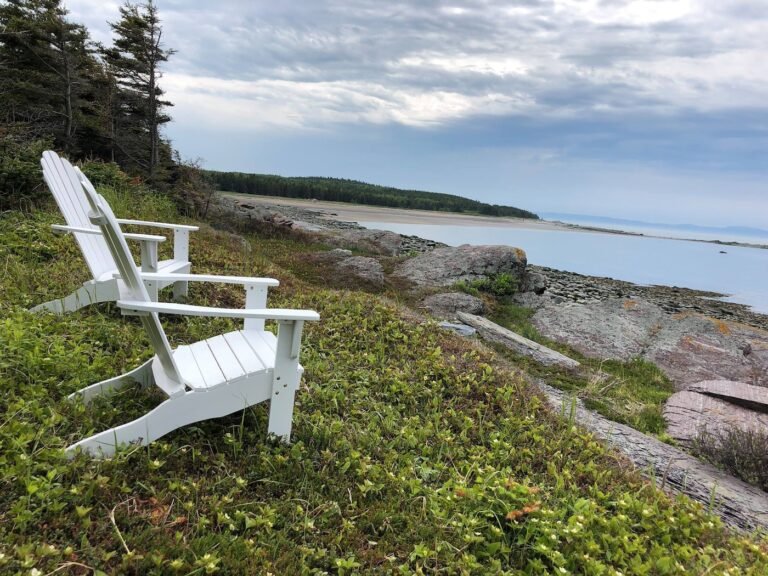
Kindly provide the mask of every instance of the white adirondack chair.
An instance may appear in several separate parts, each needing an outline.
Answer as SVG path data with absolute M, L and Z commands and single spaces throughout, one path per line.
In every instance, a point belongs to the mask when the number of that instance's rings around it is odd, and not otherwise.
M 41 160 L 44 178 L 66 220 L 67 225 L 53 225 L 54 232 L 73 233 L 93 277 L 70 295 L 44 303 L 32 308 L 32 312 L 48 310 L 59 314 L 74 311 L 89 304 L 118 300 L 127 293 L 124 282 L 116 278 L 117 266 L 100 231 L 90 223 L 87 216 L 89 206 L 85 190 L 95 193 L 92 183 L 78 169 L 52 151 L 45 151 Z M 189 232 L 199 230 L 196 226 L 118 219 L 121 224 L 141 225 L 174 230 L 174 258 L 158 262 L 158 244 L 166 239 L 162 236 L 139 234 L 124 234 L 125 238 L 141 242 L 141 270 L 147 273 L 160 273 L 166 276 L 172 274 L 189 274 L 191 266 L 189 259 Z M 157 301 L 157 291 L 173 283 L 175 299 L 187 295 L 187 283 L 180 275 L 159 281 L 146 282 L 150 297 Z
M 268 432 L 288 441 L 291 433 L 294 398 L 304 369 L 298 364 L 303 322 L 319 320 L 319 314 L 309 310 L 251 308 L 248 302 L 265 301 L 267 287 L 278 283 L 274 279 L 184 275 L 185 281 L 220 282 L 242 284 L 246 291 L 246 309 L 223 309 L 152 301 L 142 279 L 147 277 L 136 268 L 118 222 L 105 200 L 87 188 L 86 193 L 92 209 L 88 218 L 100 229 L 125 285 L 126 295 L 116 303 L 122 309 L 138 315 L 148 335 L 155 354 L 153 358 L 131 372 L 87 387 L 72 395 L 80 395 L 86 400 L 134 381 L 158 386 L 169 398 L 140 418 L 81 440 L 66 449 L 69 456 L 82 449 L 96 456 L 109 457 L 122 444 L 131 443 L 145 445 L 177 428 L 202 420 L 226 415 L 263 401 L 270 400 Z M 157 315 L 162 313 L 196 316 L 243 318 L 245 328 L 172 350 Z M 278 321 L 278 336 L 264 330 L 265 318 Z M 174 277 L 158 273 L 153 276 L 158 281 Z

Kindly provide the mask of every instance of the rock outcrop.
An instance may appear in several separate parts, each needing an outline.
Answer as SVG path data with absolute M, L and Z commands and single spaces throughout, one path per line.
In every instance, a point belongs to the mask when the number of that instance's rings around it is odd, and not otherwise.
M 760 432 L 764 434 L 768 433 L 768 388 L 753 386 L 739 382 L 717 380 L 700 382 L 672 395 L 667 401 L 664 410 L 664 417 L 668 424 L 667 432 L 675 439 L 688 444 L 702 432 L 715 434 L 730 429 L 751 430 Z
M 472 281 L 504 273 L 510 274 L 522 283 L 527 261 L 525 252 L 518 248 L 503 246 L 481 246 L 463 245 L 458 247 L 443 247 L 418 255 L 403 262 L 395 269 L 394 276 L 404 279 L 418 286 L 449 286 L 459 281 Z
M 654 362 L 673 382 L 678 391 L 703 380 L 732 380 L 768 387 L 768 332 L 737 323 L 709 318 L 700 314 L 689 313 L 669 314 L 657 305 L 643 300 L 615 299 L 581 304 L 571 303 L 542 307 L 532 318 L 533 325 L 545 336 L 567 344 L 589 357 L 626 360 L 641 357 Z
M 556 412 L 565 414 L 570 417 L 572 409 L 574 419 L 628 457 L 641 473 L 655 477 L 655 485 L 665 490 L 683 493 L 709 507 L 728 524 L 745 530 L 768 529 L 768 494 L 715 468 L 676 448 L 622 424 L 611 421 L 584 407 L 581 401 L 560 390 L 553 388 L 542 382 L 537 382 Z

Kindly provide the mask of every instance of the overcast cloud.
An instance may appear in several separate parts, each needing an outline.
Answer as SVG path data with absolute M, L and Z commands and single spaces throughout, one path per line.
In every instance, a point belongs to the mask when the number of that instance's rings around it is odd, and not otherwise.
M 667 221 L 768 226 L 766 191 L 768 162 L 768 2 L 761 0 L 513 0 L 383 2 L 379 0 L 205 1 L 160 0 L 158 4 L 168 46 L 179 51 L 166 66 L 162 83 L 175 107 L 168 132 L 185 157 L 203 157 L 210 168 L 298 175 L 329 175 L 452 193 L 544 211 L 575 212 Z M 118 3 L 96 0 L 68 0 L 73 19 L 85 23 L 97 40 L 109 40 L 107 21 L 118 19 Z

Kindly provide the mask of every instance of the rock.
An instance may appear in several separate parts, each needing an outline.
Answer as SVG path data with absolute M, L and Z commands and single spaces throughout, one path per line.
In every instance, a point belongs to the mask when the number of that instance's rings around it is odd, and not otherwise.
M 737 323 L 714 319 L 692 312 L 669 314 L 658 305 L 642 300 L 620 299 L 614 298 L 605 301 L 578 304 L 572 303 L 555 306 L 546 306 L 538 310 L 532 319 L 534 326 L 545 336 L 567 344 L 589 357 L 618 359 L 626 361 L 636 357 L 642 357 L 656 364 L 674 382 L 676 390 L 683 390 L 689 385 L 705 380 L 732 380 L 768 387 L 768 374 L 766 370 L 766 355 L 768 351 L 768 332 Z M 744 350 L 747 345 L 752 352 L 745 357 Z
M 655 478 L 655 485 L 664 490 L 686 494 L 722 518 L 727 524 L 748 531 L 768 528 L 768 494 L 701 461 L 681 450 L 622 424 L 611 421 L 584 407 L 580 399 L 574 399 L 571 393 L 558 390 L 539 381 L 535 382 L 543 391 L 556 413 L 563 413 L 589 429 L 628 457 L 638 471 Z
M 768 388 L 760 386 L 754 386 L 740 382 L 724 380 L 712 380 L 708 381 L 704 381 L 688 386 L 687 390 L 722 399 L 734 404 L 740 405 L 750 409 L 768 414 Z
M 332 245 L 344 247 L 350 247 L 380 255 L 393 256 L 400 254 L 404 240 L 402 236 L 393 232 L 380 230 L 362 229 L 349 229 L 347 230 L 337 230 L 324 234 L 324 240 Z
M 482 317 L 460 312 L 456 315 L 463 322 L 477 329 L 485 339 L 502 344 L 519 354 L 525 355 L 546 366 L 554 365 L 570 369 L 578 368 L 580 363 L 556 351 L 528 339 Z
M 394 275 L 407 280 L 419 286 L 448 286 L 460 281 L 472 281 L 507 272 L 521 281 L 527 262 L 525 252 L 518 248 L 503 246 L 479 246 L 463 245 L 458 247 L 441 247 L 406 260 L 395 269 Z
M 422 302 L 422 307 L 430 311 L 434 316 L 442 318 L 454 318 L 457 312 L 461 311 L 472 314 L 481 314 L 484 310 L 484 304 L 481 299 L 468 294 L 457 292 L 436 294 L 426 297 Z
M 376 259 L 367 257 L 357 256 L 352 256 L 340 260 L 335 266 L 340 273 L 350 274 L 375 286 L 384 286 L 384 271 L 382 266 Z
M 701 382 L 693 385 L 682 391 L 675 393 L 667 400 L 663 414 L 668 424 L 667 432 L 676 440 L 686 443 L 690 442 L 702 432 L 715 433 L 732 428 L 768 433 L 768 389 L 738 382 L 718 380 Z M 754 406 L 760 410 L 753 410 Z
M 474 328 L 461 323 L 442 322 L 438 325 L 442 328 L 452 331 L 461 336 L 466 337 L 470 337 L 474 336 L 478 331 Z
M 520 292 L 532 292 L 538 295 L 542 295 L 546 291 L 548 284 L 547 278 L 544 274 L 526 269 L 520 288 Z
M 326 256 L 332 259 L 340 260 L 341 259 L 351 257 L 353 253 L 351 250 L 336 248 L 326 253 Z
M 318 232 L 322 230 L 320 226 L 307 222 L 299 220 L 293 220 L 291 226 L 294 229 L 301 230 L 307 232 Z

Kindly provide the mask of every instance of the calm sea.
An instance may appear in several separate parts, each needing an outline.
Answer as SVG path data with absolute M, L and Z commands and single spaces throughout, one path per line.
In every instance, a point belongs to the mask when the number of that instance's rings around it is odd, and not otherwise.
M 388 230 L 406 235 L 415 235 L 454 246 L 465 244 L 493 244 L 520 247 L 526 251 L 529 263 L 590 275 L 614 278 L 644 285 L 665 285 L 698 289 L 727 294 L 725 300 L 750 305 L 755 312 L 768 313 L 768 249 L 725 246 L 701 242 L 588 232 L 539 230 L 514 228 L 402 224 L 382 222 L 360 222 L 368 228 Z

